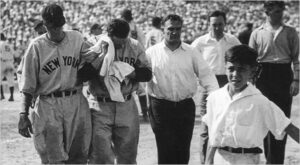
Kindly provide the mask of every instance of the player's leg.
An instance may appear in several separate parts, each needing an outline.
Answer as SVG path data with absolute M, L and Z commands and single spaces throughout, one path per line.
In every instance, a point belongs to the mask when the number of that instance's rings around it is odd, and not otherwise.
M 0 90 L 1 94 L 0 100 L 1 100 L 5 99 L 4 94 L 2 82 L 3 80 L 2 81 L 3 77 L 3 73 L 2 68 L 3 66 L 0 66 L 0 88 L 1 92 Z M 0 63 L 1 61 L 1 65 L 3 64 L 1 60 Z
M 7 71 L 6 75 L 8 87 L 9 87 L 10 95 L 10 97 L 8 101 L 14 101 L 14 70 L 12 69 L 8 71 Z
M 115 110 L 115 103 L 113 102 L 109 102 L 105 103 L 101 102 L 98 102 L 101 110 L 97 111 L 93 109 L 91 109 L 92 119 L 92 139 L 89 158 L 89 163 L 92 164 L 114 164 L 115 155 L 113 150 L 112 141 L 112 130 L 114 126 Z
M 131 97 L 131 99 L 123 103 L 116 103 L 116 114 L 115 123 L 116 123 L 115 127 L 113 131 L 113 138 L 114 146 L 118 164 L 136 164 L 137 150 L 138 146 L 139 134 L 139 121 L 138 110 L 133 97 Z
M 38 99 L 33 113 L 32 114 L 33 131 L 34 133 L 33 138 L 35 147 L 40 157 L 43 164 L 51 164 L 64 163 L 68 159 L 68 155 L 64 148 L 63 137 L 63 116 L 57 104 L 54 103 L 56 102 L 55 98 L 44 97 Z
M 91 115 L 86 98 L 80 93 L 75 95 L 68 97 L 63 98 L 64 112 L 63 110 L 64 116 L 64 133 L 65 137 L 64 140 L 65 148 L 68 154 L 69 158 L 66 162 L 68 164 L 87 164 L 89 151 L 91 140 L 92 129 L 91 120 Z
M 1 100 L 5 99 L 4 95 L 3 86 L 1 83 Z

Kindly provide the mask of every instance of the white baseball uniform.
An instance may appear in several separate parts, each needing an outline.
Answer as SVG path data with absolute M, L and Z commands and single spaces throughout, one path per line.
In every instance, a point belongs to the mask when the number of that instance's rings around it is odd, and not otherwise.
M 77 163 L 86 163 L 91 137 L 91 117 L 87 101 L 82 92 L 82 83 L 77 82 L 77 72 L 81 63 L 84 58 L 83 54 L 87 50 L 82 35 L 76 31 L 64 31 L 65 37 L 60 43 L 56 43 L 49 40 L 46 33 L 34 39 L 30 44 L 24 56 L 22 70 L 20 78 L 20 91 L 32 94 L 38 96 L 32 117 L 34 136 L 34 141 L 36 149 L 41 157 L 42 163 L 49 163 L 66 162 L 71 161 Z
M 5 76 L 6 77 L 8 86 L 11 87 L 13 86 L 14 82 L 14 71 L 15 73 L 14 64 L 14 54 L 13 47 L 5 41 L 0 41 L 0 56 L 1 60 L 0 67 L 1 71 L 0 74 L 0 83 L 2 86 L 2 80 Z

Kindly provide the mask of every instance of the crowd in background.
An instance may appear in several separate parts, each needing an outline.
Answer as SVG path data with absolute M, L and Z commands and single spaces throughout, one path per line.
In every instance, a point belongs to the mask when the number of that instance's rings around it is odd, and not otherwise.
M 93 1 L 93 4 L 82 1 L 58 1 L 64 8 L 67 22 L 64 29 L 78 29 L 87 39 L 90 32 L 90 28 L 94 23 L 98 23 L 104 26 L 111 18 L 120 18 L 120 13 L 124 8 L 131 9 L 134 20 L 145 33 L 149 31 L 151 26 L 151 21 L 154 16 L 162 17 L 172 13 L 180 15 L 184 18 L 184 28 L 182 34 L 183 41 L 190 43 L 197 37 L 207 33 L 208 29 L 207 14 L 214 10 L 221 10 L 227 12 L 227 21 L 226 32 L 236 35 L 242 30 L 247 22 L 253 23 L 253 29 L 261 25 L 265 18 L 263 7 L 263 3 L 260 1 L 178 1 L 164 1 L 160 0 L 154 1 L 137 0 L 127 1 L 117 1 Z M 30 41 L 34 36 L 34 29 L 32 28 L 36 20 L 41 19 L 40 14 L 41 10 L 46 3 L 43 1 L 19 1 L 3 0 L 1 2 L 1 19 L 0 28 L 5 34 L 19 56 L 23 55 L 26 48 Z M 299 21 L 299 1 L 289 1 L 286 7 L 284 21 L 286 24 L 295 27 L 298 33 L 300 32 Z

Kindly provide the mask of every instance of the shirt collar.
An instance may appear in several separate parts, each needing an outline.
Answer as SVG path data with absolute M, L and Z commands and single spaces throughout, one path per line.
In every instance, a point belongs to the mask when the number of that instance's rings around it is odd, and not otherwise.
M 232 101 L 236 101 L 237 100 L 248 96 L 257 95 L 261 95 L 261 92 L 250 83 L 248 83 L 248 85 L 244 90 L 237 94 L 232 97 Z M 228 90 L 228 84 L 227 84 L 221 89 L 226 91 L 224 91 L 228 96 L 229 98 L 230 96 Z
M 212 32 L 210 31 L 207 35 L 205 42 L 208 43 L 210 41 L 218 41 L 216 39 L 212 37 Z M 226 41 L 227 40 L 227 36 L 226 33 L 223 32 L 223 36 L 220 40 L 224 39 Z
M 188 50 L 187 49 L 187 46 L 182 40 L 180 45 L 176 50 L 180 49 L 184 51 Z M 165 38 L 162 42 L 162 47 L 168 49 L 170 49 L 166 46 L 165 42 Z
M 271 26 L 270 23 L 266 22 L 257 29 L 269 29 L 267 28 Z M 285 25 L 283 22 L 281 26 L 283 28 Z

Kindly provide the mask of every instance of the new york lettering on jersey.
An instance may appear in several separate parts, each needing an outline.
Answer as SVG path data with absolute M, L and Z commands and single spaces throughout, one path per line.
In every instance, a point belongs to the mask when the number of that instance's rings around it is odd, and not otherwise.
M 42 70 L 46 72 L 48 75 L 52 73 L 55 70 L 61 66 L 61 65 L 59 61 L 58 57 L 56 58 L 51 60 L 45 64 L 42 68 Z M 80 63 L 79 59 L 74 58 L 76 57 L 68 56 L 64 56 L 62 57 L 63 59 L 63 65 L 66 66 L 70 66 L 74 68 L 78 69 Z

